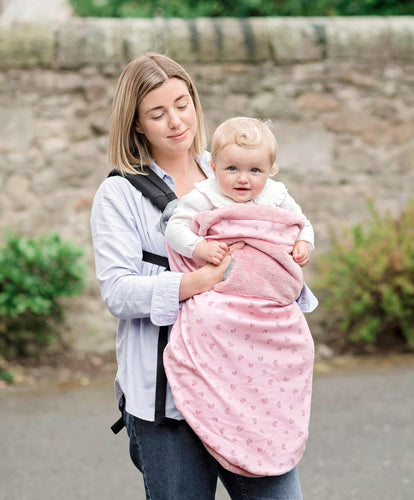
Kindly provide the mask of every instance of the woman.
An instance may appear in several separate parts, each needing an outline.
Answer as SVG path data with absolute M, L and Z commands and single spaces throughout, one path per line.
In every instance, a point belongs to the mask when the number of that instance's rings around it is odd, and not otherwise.
M 143 475 L 147 497 L 156 500 L 214 500 L 218 475 L 232 498 L 296 500 L 302 498 L 296 469 L 277 477 L 251 478 L 240 476 L 223 469 L 207 451 L 176 409 L 168 386 L 165 412 L 169 422 L 162 426 L 154 426 L 154 411 L 158 333 L 160 325 L 171 325 L 177 317 L 180 302 L 212 288 L 221 281 L 231 259 L 228 254 L 218 266 L 209 263 L 195 272 L 184 273 L 168 272 L 163 268 L 142 260 L 142 251 L 166 255 L 164 236 L 155 229 L 161 213 L 122 176 L 107 178 L 97 190 L 92 209 L 91 225 L 97 275 L 103 298 L 110 312 L 119 319 L 117 335 L 117 352 L 118 368 L 115 385 L 117 401 L 124 395 L 126 402 L 124 417 L 129 437 L 131 458 Z M 195 86 L 183 68 L 168 57 L 151 53 L 139 57 L 130 62 L 121 74 L 114 98 L 109 150 L 109 162 L 124 173 L 137 173 L 147 165 L 171 187 L 179 198 L 189 192 L 195 183 L 213 175 L 209 165 L 210 155 L 206 152 L 203 114 Z

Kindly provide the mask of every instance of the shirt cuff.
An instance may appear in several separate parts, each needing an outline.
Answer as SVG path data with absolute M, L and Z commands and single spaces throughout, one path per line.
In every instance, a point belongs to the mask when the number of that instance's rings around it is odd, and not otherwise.
M 309 287 L 305 283 L 300 295 L 296 301 L 298 303 L 299 307 L 303 313 L 309 313 L 315 310 L 318 305 L 318 300 Z
M 157 326 L 161 326 L 173 324 L 176 320 L 179 308 L 179 289 L 183 273 L 171 272 L 165 272 L 158 275 L 158 279 L 153 291 L 153 296 L 152 300 L 150 318 L 152 323 Z

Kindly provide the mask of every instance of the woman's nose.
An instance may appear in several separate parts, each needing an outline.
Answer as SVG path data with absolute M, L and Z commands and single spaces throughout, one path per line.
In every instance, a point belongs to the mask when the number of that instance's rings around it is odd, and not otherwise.
M 175 111 L 171 111 L 169 114 L 169 125 L 171 128 L 175 128 L 180 125 L 180 120 L 178 115 Z

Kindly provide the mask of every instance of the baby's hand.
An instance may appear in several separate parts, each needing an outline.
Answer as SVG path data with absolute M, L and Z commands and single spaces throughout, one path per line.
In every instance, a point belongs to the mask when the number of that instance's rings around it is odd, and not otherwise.
M 193 257 L 202 259 L 214 264 L 219 265 L 222 261 L 224 257 L 228 254 L 228 247 L 226 243 L 211 240 L 209 241 L 203 240 L 198 243 L 193 252 Z
M 304 240 L 300 240 L 295 243 L 292 253 L 293 258 L 296 263 L 302 267 L 303 267 L 309 262 L 310 258 L 310 243 Z

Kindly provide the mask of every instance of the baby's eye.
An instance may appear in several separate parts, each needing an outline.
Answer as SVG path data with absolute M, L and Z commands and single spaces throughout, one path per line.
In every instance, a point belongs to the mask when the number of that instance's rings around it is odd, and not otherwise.
M 228 169 L 229 171 L 234 172 L 237 170 L 235 166 L 229 166 Z
M 254 173 L 259 173 L 260 171 L 260 169 L 256 167 L 255 167 L 251 169 L 251 172 Z

